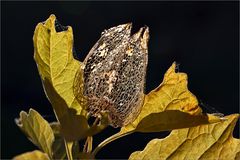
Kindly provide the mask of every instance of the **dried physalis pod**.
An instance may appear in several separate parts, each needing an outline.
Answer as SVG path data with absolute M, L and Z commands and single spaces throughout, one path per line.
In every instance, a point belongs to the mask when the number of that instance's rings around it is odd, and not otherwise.
M 87 99 L 87 109 L 90 114 L 95 117 L 101 116 L 101 113 L 108 112 L 108 116 L 110 123 L 113 127 L 120 127 L 132 122 L 137 116 L 140 113 L 144 98 L 144 90 L 146 70 L 148 59 L 148 52 L 147 45 L 149 37 L 149 32 L 148 27 L 141 28 L 138 32 L 131 36 L 131 29 L 132 25 L 128 23 L 111 28 L 103 32 L 100 38 L 90 51 L 83 63 L 84 64 L 83 71 L 83 94 Z

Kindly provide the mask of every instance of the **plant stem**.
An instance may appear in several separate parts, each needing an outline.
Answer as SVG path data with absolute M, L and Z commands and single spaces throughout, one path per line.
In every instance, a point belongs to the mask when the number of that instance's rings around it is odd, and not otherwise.
M 92 136 L 88 137 L 89 139 L 88 140 L 87 153 L 91 153 L 92 149 L 92 147 L 93 137 Z
M 97 125 L 98 121 L 99 123 L 100 118 L 96 117 L 95 121 L 93 123 L 92 127 Z
M 88 140 L 89 142 L 89 137 L 91 136 L 88 136 L 86 140 L 84 145 L 83 152 L 87 152 L 88 142 L 89 144 Z
M 86 140 L 84 145 L 83 152 L 91 152 L 92 151 L 92 147 L 93 137 L 92 136 L 88 136 Z M 96 126 L 100 119 L 97 117 L 94 122 L 92 126 L 92 127 L 95 126 Z
M 96 155 L 99 151 L 99 150 L 109 143 L 117 139 L 130 134 L 134 132 L 132 131 L 124 133 L 119 132 L 109 137 L 103 141 L 93 150 L 92 154 L 95 156 L 96 156 Z
M 72 154 L 72 150 L 73 142 L 67 142 L 64 138 L 64 142 L 65 146 L 68 159 L 69 160 L 73 160 Z
M 93 137 L 92 136 L 88 136 L 86 140 L 84 145 L 83 152 L 87 152 L 88 153 L 92 151 L 92 145 Z

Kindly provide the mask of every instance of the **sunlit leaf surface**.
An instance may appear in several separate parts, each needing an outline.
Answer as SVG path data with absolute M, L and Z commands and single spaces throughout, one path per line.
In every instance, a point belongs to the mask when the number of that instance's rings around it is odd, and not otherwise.
M 28 152 L 24 153 L 17 156 L 12 159 L 14 160 L 50 160 L 48 156 L 46 156 L 48 155 L 38 150 L 34 150 L 36 151 Z
M 173 63 L 171 67 L 167 71 L 164 76 L 163 82 L 155 89 L 145 96 L 145 101 L 139 116 L 138 116 L 134 122 L 122 128 L 120 132 L 124 133 L 132 131 L 145 132 L 157 132 L 166 130 L 170 130 L 179 128 L 183 128 L 195 126 L 201 124 L 212 123 L 220 120 L 220 118 L 209 115 L 202 114 L 202 111 L 198 104 L 197 98 L 188 90 L 187 83 L 187 74 L 183 73 L 175 73 L 176 63 Z
M 181 129 L 172 131 L 170 135 L 163 139 L 154 139 L 149 142 L 143 151 L 139 151 L 132 153 L 129 159 L 131 160 L 140 159 L 148 160 L 153 159 L 157 160 L 164 159 L 168 159 L 185 160 L 183 159 L 196 160 L 200 159 L 203 160 L 215 160 L 219 159 L 224 160 L 234 160 L 240 159 L 240 140 L 232 137 L 232 133 L 235 125 L 239 117 L 239 113 L 224 117 L 228 120 L 226 120 L 221 122 L 194 127 L 185 129 Z
M 57 32 L 55 28 L 55 24 L 56 18 L 53 14 L 43 23 L 39 23 L 36 27 L 33 38 L 34 44 L 34 58 L 37 64 L 40 76 L 41 76 L 42 80 L 48 80 L 53 86 L 58 94 L 64 99 L 66 103 L 69 108 L 74 108 L 77 112 L 77 114 L 82 114 L 82 107 L 77 102 L 73 93 L 73 84 L 75 76 L 81 65 L 79 61 L 75 60 L 72 53 L 73 47 L 73 33 L 72 29 L 69 25 L 66 31 Z
M 54 139 L 54 135 L 52 130 L 50 126 L 46 120 L 36 111 L 34 109 L 30 109 L 28 115 L 26 112 L 22 111 L 20 113 L 20 118 L 16 120 L 16 122 L 19 127 L 27 136 L 31 141 L 43 151 L 49 155 L 49 157 L 52 157 L 52 146 Z

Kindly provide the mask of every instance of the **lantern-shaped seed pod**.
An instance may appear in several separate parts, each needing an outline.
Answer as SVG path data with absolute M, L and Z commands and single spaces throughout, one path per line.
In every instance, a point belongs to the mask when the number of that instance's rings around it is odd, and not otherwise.
M 76 78 L 76 80 L 83 78 L 83 85 L 82 90 L 79 89 L 74 92 L 76 96 L 81 90 L 87 101 L 86 108 L 90 115 L 96 117 L 101 116 L 101 112 L 108 112 L 108 116 L 110 123 L 113 127 L 120 127 L 128 124 L 134 120 L 140 112 L 144 99 L 144 90 L 146 71 L 148 60 L 148 52 L 147 45 L 149 37 L 149 32 L 148 27 L 141 28 L 138 32 L 131 36 L 131 29 L 132 25 L 128 23 L 111 28 L 103 32 L 100 38 L 90 51 L 85 59 L 83 63 L 83 73 Z M 82 102 L 82 98 L 77 98 L 78 100 Z

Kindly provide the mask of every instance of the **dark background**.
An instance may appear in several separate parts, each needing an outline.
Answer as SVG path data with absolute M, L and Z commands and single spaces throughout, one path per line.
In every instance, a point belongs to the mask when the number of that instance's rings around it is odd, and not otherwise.
M 14 123 L 14 118 L 18 117 L 20 110 L 27 110 L 31 107 L 37 110 L 49 121 L 53 120 L 53 112 L 51 107 L 44 94 L 41 84 L 36 65 L 33 59 L 33 45 L 32 38 L 35 26 L 48 18 L 51 13 L 54 13 L 62 24 L 72 26 L 74 33 L 75 46 L 79 59 L 83 60 L 87 53 L 98 39 L 103 30 L 122 23 L 133 22 L 133 32 L 135 32 L 142 26 L 147 24 L 150 28 L 149 55 L 149 61 L 146 86 L 146 93 L 158 86 L 162 79 L 164 73 L 174 60 L 180 63 L 180 71 L 188 73 L 189 79 L 189 89 L 208 106 L 211 106 L 220 112 L 226 114 L 239 113 L 239 13 L 238 2 L 70 2 L 2 2 L 1 9 L 2 16 L 1 19 L 1 78 L 1 158 L 11 158 L 18 154 L 36 149 L 21 132 Z M 163 137 L 169 133 L 144 134 L 136 133 L 113 142 L 100 151 L 97 158 L 127 158 L 133 151 L 142 150 L 149 140 L 155 137 Z M 118 130 L 108 128 L 94 139 L 95 145 Z M 235 137 L 239 137 L 237 127 L 234 133 Z

